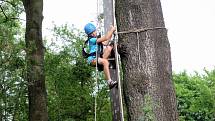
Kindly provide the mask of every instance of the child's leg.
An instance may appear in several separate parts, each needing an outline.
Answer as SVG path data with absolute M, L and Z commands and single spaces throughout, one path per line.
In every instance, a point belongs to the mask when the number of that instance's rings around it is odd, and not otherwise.
M 107 59 L 102 58 L 98 58 L 98 63 L 103 65 L 104 69 L 105 79 L 107 80 L 111 80 L 110 76 L 109 67 L 109 63 Z
M 114 87 L 116 84 L 117 86 L 117 81 L 115 81 L 111 80 L 109 69 L 109 63 L 107 59 L 102 58 L 98 58 L 98 63 L 103 65 L 104 69 L 105 79 L 106 79 L 110 89 Z
M 108 46 L 104 49 L 103 56 L 104 59 L 108 59 L 108 57 L 109 57 L 113 47 L 112 46 Z

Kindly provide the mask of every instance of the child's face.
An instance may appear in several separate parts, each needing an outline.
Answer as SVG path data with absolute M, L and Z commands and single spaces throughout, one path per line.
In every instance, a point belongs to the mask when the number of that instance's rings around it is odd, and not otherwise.
M 97 32 L 95 31 L 91 34 L 96 37 L 97 36 Z

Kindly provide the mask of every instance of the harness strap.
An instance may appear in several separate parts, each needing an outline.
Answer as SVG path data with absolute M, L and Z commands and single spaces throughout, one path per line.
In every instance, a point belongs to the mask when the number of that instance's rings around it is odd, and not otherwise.
M 101 43 L 96 44 L 98 45 L 97 49 L 97 53 L 98 57 L 102 57 L 103 51 L 103 44 Z M 88 38 L 85 42 L 85 45 L 87 45 L 88 41 L 92 38 L 94 38 L 92 36 L 88 36 Z M 88 54 L 88 58 L 90 56 L 96 56 L 96 52 L 95 52 Z M 101 36 L 100 33 L 97 37 L 98 38 L 102 37 Z
M 95 52 L 89 53 L 85 52 L 87 51 L 85 50 L 89 40 L 94 37 L 90 36 L 88 36 L 88 38 L 84 43 L 84 47 L 82 49 L 82 54 L 84 58 L 87 58 L 91 56 L 96 56 L 96 61 L 98 65 L 97 66 L 98 71 L 103 71 L 103 66 L 104 65 L 98 64 L 98 58 L 101 57 L 102 59 L 103 51 L 103 44 L 101 43 L 96 43 L 97 47 L 97 51 Z M 102 35 L 98 35 L 97 38 L 100 38 L 101 36 Z M 94 66 L 96 65 L 92 65 L 90 66 Z
M 90 56 L 96 56 L 96 52 L 95 52 L 88 54 L 88 58 Z

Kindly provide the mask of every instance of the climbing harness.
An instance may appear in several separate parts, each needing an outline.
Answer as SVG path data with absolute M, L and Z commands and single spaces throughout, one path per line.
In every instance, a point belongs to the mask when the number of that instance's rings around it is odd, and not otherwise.
M 86 52 L 89 50 L 87 50 L 90 45 L 89 44 L 90 39 L 94 38 L 90 36 L 88 36 L 88 38 L 84 43 L 82 49 L 82 55 L 84 58 L 88 58 L 90 56 L 96 56 L 96 52 L 98 53 L 98 54 L 100 58 L 103 52 L 103 48 L 102 43 L 98 43 L 97 46 L 98 47 L 97 51 L 92 53 Z M 100 38 L 101 36 L 102 35 L 98 35 L 97 38 Z
M 90 56 L 95 56 L 96 57 L 96 61 L 98 64 L 98 57 L 102 57 L 103 51 L 103 47 L 102 43 L 96 43 L 97 48 L 96 52 L 88 53 L 87 50 L 89 46 L 89 43 L 90 39 L 95 38 L 90 36 L 89 36 L 87 40 L 85 41 L 83 46 L 82 49 L 82 55 L 84 58 L 88 58 Z M 90 66 L 96 67 L 99 71 L 103 71 L 103 65 L 99 64 L 96 66 L 97 65 L 92 65 Z M 97 37 L 98 38 L 102 37 L 101 36 L 100 33 Z

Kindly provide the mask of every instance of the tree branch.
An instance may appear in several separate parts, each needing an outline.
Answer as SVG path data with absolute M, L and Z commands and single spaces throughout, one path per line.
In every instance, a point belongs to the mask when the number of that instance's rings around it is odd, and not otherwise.
M 13 17 L 8 19 L 13 19 L 14 20 L 15 19 L 23 21 L 27 21 L 25 19 L 17 18 L 19 17 L 15 18 L 17 17 Z
M 6 19 L 7 22 L 8 18 L 1 5 L 0 4 L 0 8 L 2 12 Z
M 0 0 L 0 1 L 5 2 L 10 4 L 11 6 L 16 7 L 16 5 L 11 2 L 7 0 Z
M 26 20 L 16 17 L 13 17 L 9 18 L 6 14 L 1 4 L 0 5 L 0 9 L 3 14 L 5 17 L 5 21 L 2 22 L 8 22 L 6 21 L 11 20 L 14 19 L 12 20 L 16 19 L 24 21 Z M 0 1 L 4 1 L 2 0 L 0 0 Z

